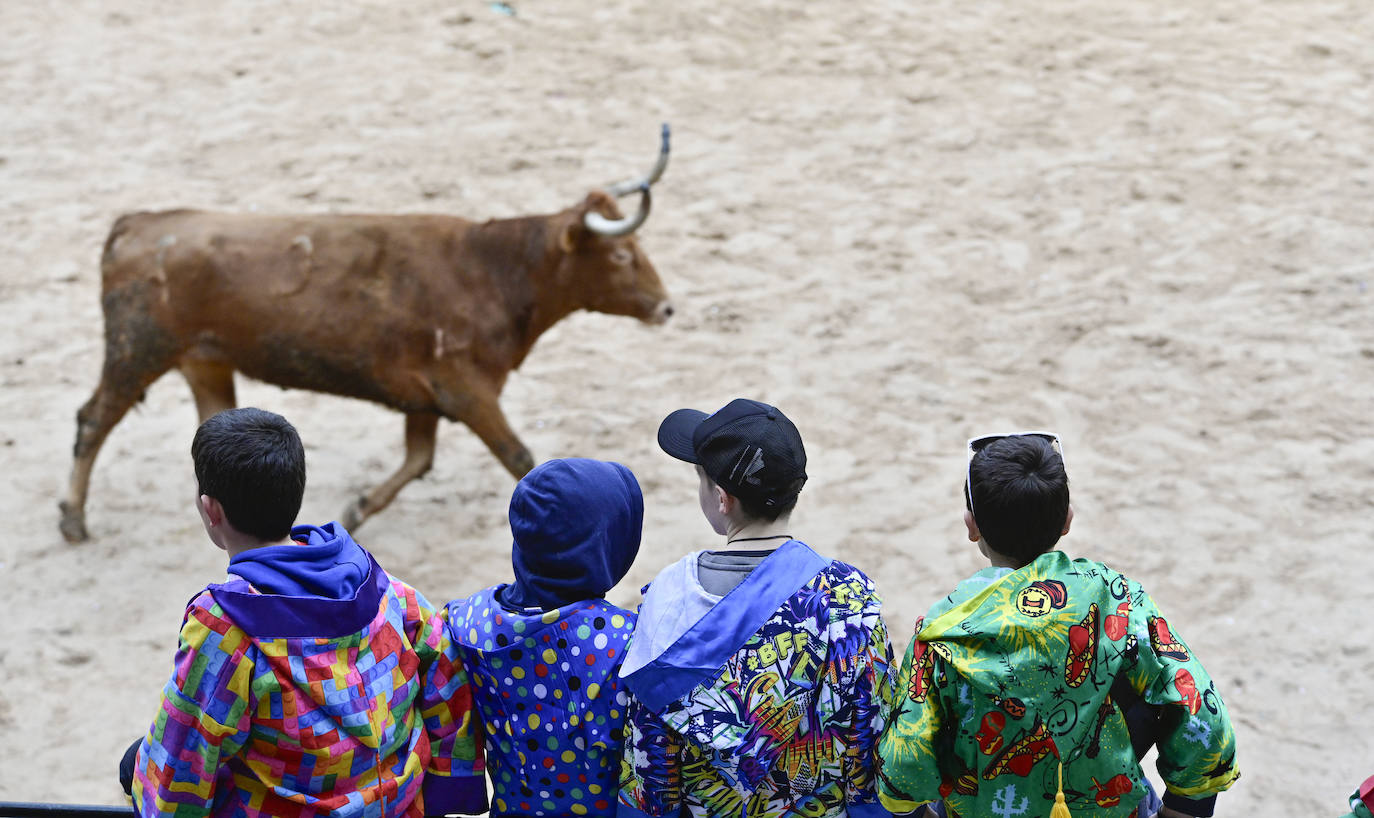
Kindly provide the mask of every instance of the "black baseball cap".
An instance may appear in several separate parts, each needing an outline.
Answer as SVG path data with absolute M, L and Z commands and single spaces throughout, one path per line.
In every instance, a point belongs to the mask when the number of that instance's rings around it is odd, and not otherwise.
M 777 408 L 757 401 L 742 398 L 734 400 L 713 414 L 691 409 L 679 409 L 663 419 L 657 434 L 658 443 L 665 452 L 678 459 L 701 466 L 709 477 L 733 496 L 758 502 L 770 507 L 787 503 L 798 494 L 806 479 L 806 455 L 800 434 L 792 422 Z

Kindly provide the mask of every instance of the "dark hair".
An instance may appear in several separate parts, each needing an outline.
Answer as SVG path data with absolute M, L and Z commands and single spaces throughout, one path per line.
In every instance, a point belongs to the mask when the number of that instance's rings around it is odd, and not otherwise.
M 801 488 L 806 481 L 806 476 L 794 481 L 786 490 L 790 495 L 789 499 L 777 501 L 773 506 L 762 500 L 754 499 L 732 495 L 739 503 L 744 514 L 751 518 L 771 522 L 775 521 L 780 517 L 791 512 L 795 508 Z
M 1045 439 L 1023 434 L 996 440 L 975 454 L 969 464 L 970 485 L 965 485 L 966 503 L 974 515 L 980 534 L 989 548 L 1024 565 L 1053 547 L 1061 537 L 1069 508 L 1069 485 L 1062 458 Z
M 196 432 L 191 449 L 200 494 L 213 498 L 220 503 L 230 524 L 239 531 L 265 541 L 281 540 L 288 536 L 301 506 L 306 477 L 303 445 L 295 428 L 281 415 L 255 408 L 237 408 L 221 412 L 204 421 Z

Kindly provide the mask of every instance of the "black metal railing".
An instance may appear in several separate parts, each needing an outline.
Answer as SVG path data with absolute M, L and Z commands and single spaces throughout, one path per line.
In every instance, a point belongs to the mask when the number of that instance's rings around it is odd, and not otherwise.
M 131 806 L 113 806 L 22 802 L 0 802 L 0 818 L 109 818 L 114 815 L 124 818 L 135 815 Z

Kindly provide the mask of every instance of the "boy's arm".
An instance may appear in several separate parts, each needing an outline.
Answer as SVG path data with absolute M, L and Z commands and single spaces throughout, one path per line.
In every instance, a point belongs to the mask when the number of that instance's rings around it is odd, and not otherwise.
M 141 744 L 136 759 L 131 793 L 135 811 L 146 818 L 174 815 L 178 818 L 209 815 L 219 786 L 232 786 L 232 775 L 226 764 L 247 742 L 251 718 L 250 693 L 254 662 L 245 656 L 252 644 L 244 632 L 219 616 L 211 596 L 205 592 L 190 603 L 184 616 L 174 671 L 163 691 L 157 716 Z
M 681 809 L 681 738 L 632 696 L 627 710 L 617 815 L 632 818 L 648 818 L 652 816 L 677 816 Z
M 1135 595 L 1131 631 L 1137 638 L 1139 662 L 1126 674 L 1134 688 L 1148 704 L 1162 709 L 1157 738 L 1158 770 L 1166 785 L 1164 805 L 1188 816 L 1211 816 L 1216 794 L 1228 788 L 1239 775 L 1235 765 L 1235 736 L 1228 712 L 1209 674 L 1159 611 L 1152 599 L 1141 590 Z
M 888 722 L 889 703 L 892 696 L 892 652 L 887 630 L 881 616 L 881 600 L 869 582 L 862 612 L 848 616 L 850 627 L 858 629 L 867 636 L 863 641 L 863 651 L 854 663 L 855 671 L 849 680 L 849 689 L 842 692 L 842 700 L 853 704 L 853 719 L 847 728 L 844 776 L 849 813 L 862 818 L 890 815 L 879 801 L 876 787 L 877 743 Z
M 882 804 L 895 814 L 912 813 L 919 805 L 937 800 L 942 778 L 936 762 L 935 743 L 944 720 L 939 693 L 934 688 L 930 662 L 940 660 L 927 652 L 927 646 L 914 637 L 905 655 L 891 699 L 892 707 L 886 728 L 878 743 L 878 792 Z M 922 629 L 923 619 L 918 619 L 915 626 L 917 634 Z
M 422 719 L 430 740 L 431 758 L 422 783 L 425 815 L 483 814 L 488 808 L 484 770 L 484 751 L 479 719 L 475 713 L 470 680 L 457 647 L 448 632 L 445 612 L 436 611 L 418 591 L 404 585 L 406 593 L 407 622 L 414 631 L 412 638 L 419 660 L 422 685 L 414 706 Z

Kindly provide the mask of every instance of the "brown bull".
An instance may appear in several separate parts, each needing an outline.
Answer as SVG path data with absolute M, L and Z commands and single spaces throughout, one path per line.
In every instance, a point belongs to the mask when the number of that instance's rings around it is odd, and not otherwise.
M 509 373 L 518 367 L 543 331 L 578 309 L 632 316 L 652 325 L 666 321 L 673 311 L 657 273 L 632 236 L 650 212 L 649 186 L 663 172 L 669 152 L 666 124 L 658 164 L 643 180 L 593 192 L 572 208 L 550 215 L 475 222 L 443 215 L 234 215 L 184 210 L 126 215 L 117 220 L 105 244 L 101 270 L 106 352 L 100 384 L 78 413 L 72 474 L 67 499 L 60 504 L 62 534 L 71 542 L 87 539 L 84 510 L 91 468 L 107 434 L 156 379 L 175 366 L 189 382 L 201 420 L 236 404 L 233 371 L 270 383 L 374 401 L 405 413 L 406 458 L 391 478 L 353 502 L 340 519 L 350 529 L 389 504 L 402 487 L 431 468 L 439 417 L 461 422 L 470 428 L 517 479 L 535 465 L 531 455 L 506 422 L 497 400 Z M 639 212 L 622 218 L 614 197 L 640 192 Z

